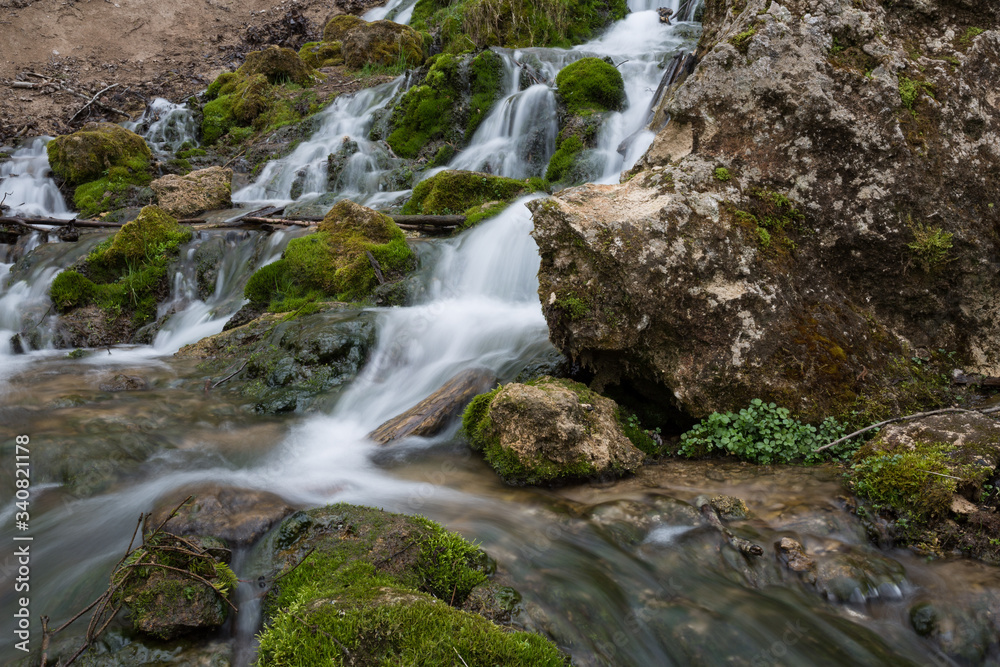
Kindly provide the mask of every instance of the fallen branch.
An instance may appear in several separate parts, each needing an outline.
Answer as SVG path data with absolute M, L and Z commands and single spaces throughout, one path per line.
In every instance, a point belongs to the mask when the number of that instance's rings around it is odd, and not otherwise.
M 365 253 L 375 273 L 380 285 L 386 282 L 384 277 L 379 263 L 369 250 L 365 250 Z
M 914 414 L 903 417 L 896 417 L 859 429 L 855 432 L 816 448 L 812 452 L 821 452 L 861 434 L 889 424 L 917 419 L 924 417 L 932 417 L 935 415 L 944 415 L 965 412 L 974 412 L 983 415 L 993 414 L 995 412 L 1000 412 L 1000 406 L 993 408 L 988 408 L 984 410 L 967 410 L 964 408 L 943 408 L 940 410 L 932 410 L 928 412 L 918 412 Z

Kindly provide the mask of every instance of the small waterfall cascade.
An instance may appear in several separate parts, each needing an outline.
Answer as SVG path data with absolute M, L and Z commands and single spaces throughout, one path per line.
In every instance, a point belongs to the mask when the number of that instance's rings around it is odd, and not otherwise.
M 69 219 L 73 217 L 52 177 L 46 149 L 50 137 L 40 137 L 14 151 L 10 158 L 0 163 L 0 199 L 4 199 L 4 206 L 8 206 L 10 213 L 33 217 L 47 217 Z
M 193 112 L 186 104 L 176 104 L 162 98 L 156 98 L 149 104 L 141 117 L 136 121 L 124 124 L 125 127 L 142 136 L 153 151 L 159 154 L 174 154 L 186 143 L 197 147 L 199 127 Z
M 288 241 L 301 231 L 279 231 L 267 236 L 255 231 L 232 230 L 224 232 L 207 231 L 198 233 L 197 237 L 182 249 L 180 259 L 174 271 L 170 299 L 159 305 L 158 318 L 168 317 L 153 341 L 153 349 L 158 354 L 171 354 L 183 346 L 222 331 L 226 322 L 245 302 L 243 290 L 247 280 L 256 270 L 279 259 Z M 215 274 L 211 293 L 205 294 L 205 267 L 211 267 Z
M 505 65 L 506 93 L 477 129 L 469 145 L 451 160 L 446 168 L 486 172 L 519 179 L 543 175 L 548 160 L 554 151 L 558 129 L 555 93 L 548 85 L 537 83 L 521 91 L 520 84 L 523 68 L 509 51 L 497 49 Z
M 16 245 L 0 244 L 0 365 L 11 355 L 48 348 L 52 341 L 53 305 L 48 294 L 52 282 L 58 273 L 86 255 L 106 235 L 95 235 L 76 243 L 42 242 L 40 234 L 35 233 L 21 237 Z M 17 266 L 16 261 L 30 255 L 30 261 Z
M 335 199 L 327 203 L 332 206 L 336 200 L 347 198 L 370 207 L 397 200 L 411 185 L 386 191 L 386 172 L 399 165 L 379 142 L 371 142 L 367 137 L 377 112 L 385 107 L 404 83 L 405 77 L 401 76 L 394 81 L 350 95 L 341 95 L 322 114 L 319 128 L 310 140 L 302 142 L 289 156 L 268 163 L 256 181 L 233 194 L 233 201 L 248 205 L 283 205 L 299 199 L 312 200 L 331 190 L 328 180 L 328 159 L 333 153 L 342 156 L 346 162 L 340 173 Z
M 412 17 L 413 11 L 417 2 L 416 0 L 390 0 L 383 5 L 370 9 L 361 17 L 368 21 L 385 20 L 392 21 L 401 24 L 408 25 Z

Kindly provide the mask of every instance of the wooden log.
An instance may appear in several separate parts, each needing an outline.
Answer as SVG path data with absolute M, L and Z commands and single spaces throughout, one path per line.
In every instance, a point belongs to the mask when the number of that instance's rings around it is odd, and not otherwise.
M 462 409 L 477 395 L 490 389 L 497 380 L 491 371 L 484 369 L 470 369 L 460 373 L 452 378 L 427 398 L 405 412 L 385 422 L 367 436 L 382 446 L 409 436 L 418 436 L 429 437 L 441 432 Z
M 400 215 L 390 214 L 389 217 L 398 224 L 419 225 L 423 225 L 439 227 L 456 227 L 465 223 L 466 216 L 462 215 Z

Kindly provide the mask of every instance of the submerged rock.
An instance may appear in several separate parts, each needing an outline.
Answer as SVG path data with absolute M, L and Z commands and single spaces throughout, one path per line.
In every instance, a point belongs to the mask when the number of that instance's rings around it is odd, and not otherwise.
M 366 664 L 396 664 L 405 656 L 419 655 L 426 664 L 452 664 L 457 653 L 467 664 L 540 665 L 564 665 L 564 659 L 555 646 L 538 635 L 504 629 L 487 619 L 508 619 L 517 607 L 517 594 L 488 582 L 493 569 L 491 559 L 469 542 L 426 519 L 395 514 L 369 508 L 340 504 L 292 515 L 273 532 L 264 551 L 268 552 L 272 577 L 281 577 L 280 584 L 267 595 L 265 627 L 260 637 L 260 661 L 268 665 L 317 664 L 349 664 L 348 656 L 366 656 Z M 461 611 L 462 606 L 484 613 Z
M 658 117 L 671 119 L 625 184 L 581 186 L 532 204 L 540 253 L 539 292 L 553 342 L 571 358 L 597 374 L 596 388 L 620 382 L 663 409 L 677 408 L 694 417 L 740 409 L 755 397 L 783 405 L 813 421 L 844 412 L 862 395 L 894 383 L 909 361 L 906 346 L 951 350 L 988 375 L 999 363 L 1000 318 L 996 315 L 997 238 L 991 233 L 1000 218 L 1000 182 L 988 176 L 988 165 L 1000 163 L 1000 118 L 990 90 L 1000 71 L 1000 33 L 986 30 L 964 45 L 943 41 L 910 59 L 906 44 L 927 44 L 933 28 L 916 10 L 835 0 L 803 14 L 780 3 L 724 1 L 708 8 L 697 69 L 666 95 Z M 967 24 L 996 25 L 996 9 L 979 2 L 953 31 L 959 35 Z M 960 61 L 955 68 L 937 57 Z
M 158 205 L 171 215 L 180 218 L 189 218 L 205 211 L 232 208 L 231 193 L 232 170 L 214 166 L 204 169 L 193 171 L 184 176 L 168 175 L 153 181 L 150 185 L 157 197 Z
M 177 535 L 202 535 L 220 539 L 231 546 L 246 546 L 252 544 L 269 530 L 279 521 L 295 510 L 278 495 L 260 490 L 233 488 L 197 487 L 182 489 L 160 500 L 152 513 L 149 524 L 155 527 L 162 524 L 167 531 Z M 193 496 L 191 500 L 177 507 L 187 496 Z M 169 519 L 169 514 L 176 509 L 176 515 Z
M 385 422 L 367 436 L 379 444 L 385 444 L 411 436 L 430 437 L 444 430 L 475 396 L 488 389 L 496 382 L 496 377 L 491 371 L 483 369 L 469 369 L 458 374 L 425 399 L 409 410 Z
M 148 383 L 145 378 L 138 376 L 121 374 L 117 374 L 98 385 L 101 391 L 115 392 L 126 391 L 135 391 L 148 389 Z
M 588 390 L 583 384 L 545 377 L 526 384 L 509 384 L 475 398 L 463 417 L 463 426 L 473 448 L 482 451 L 487 461 L 506 482 L 514 484 L 539 484 L 558 480 L 621 475 L 635 471 L 645 458 L 623 432 L 616 402 Z

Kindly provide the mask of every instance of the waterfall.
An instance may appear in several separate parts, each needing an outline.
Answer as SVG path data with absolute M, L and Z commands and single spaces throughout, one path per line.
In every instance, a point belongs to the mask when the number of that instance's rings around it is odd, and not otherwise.
M 148 106 L 141 117 L 136 121 L 122 124 L 123 126 L 142 136 L 153 151 L 159 154 L 173 154 L 186 143 L 194 146 L 198 145 L 199 126 L 194 113 L 185 103 L 177 104 L 162 98 L 156 98 Z
M 31 144 L 17 149 L 8 160 L 0 162 L 0 199 L 5 198 L 4 205 L 11 207 L 9 212 L 34 217 L 48 217 L 70 219 L 73 215 L 66 205 L 52 177 L 46 150 L 49 137 L 44 137 L 33 140 Z

